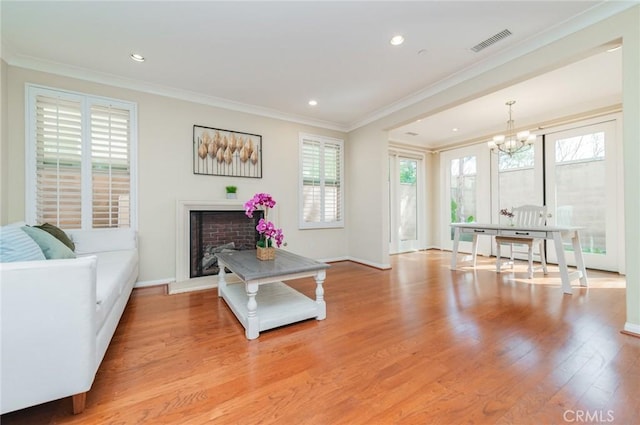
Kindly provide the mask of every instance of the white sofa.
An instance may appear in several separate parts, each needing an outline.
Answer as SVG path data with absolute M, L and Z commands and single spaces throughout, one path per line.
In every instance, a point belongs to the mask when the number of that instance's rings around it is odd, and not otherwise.
M 5 413 L 72 395 L 74 414 L 84 411 L 86 393 L 90 389 L 138 276 L 138 257 L 136 233 L 129 229 L 101 229 L 97 230 L 67 232 L 75 244 L 78 258 L 0 263 L 1 331 L 1 368 L 0 413 Z

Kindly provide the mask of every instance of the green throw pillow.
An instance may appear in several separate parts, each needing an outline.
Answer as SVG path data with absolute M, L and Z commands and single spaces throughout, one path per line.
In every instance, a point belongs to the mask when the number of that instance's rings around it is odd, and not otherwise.
M 49 223 L 43 223 L 45 224 L 35 226 L 33 227 L 39 228 L 47 232 L 52 235 L 59 240 L 68 247 L 71 251 L 75 251 L 75 245 L 64 231 L 58 227 Z
M 75 254 L 69 248 L 56 238 L 44 230 L 34 227 L 26 226 L 21 227 L 40 247 L 46 259 L 65 259 L 76 258 Z

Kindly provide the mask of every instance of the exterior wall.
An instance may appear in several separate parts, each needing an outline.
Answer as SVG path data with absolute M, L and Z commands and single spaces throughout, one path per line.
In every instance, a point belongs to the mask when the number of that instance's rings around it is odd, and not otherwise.
M 1 168 L 9 177 L 2 182 L 3 209 L 6 201 L 7 213 L 2 223 L 25 220 L 25 83 L 32 83 L 62 89 L 136 102 L 138 107 L 138 221 L 140 256 L 140 282 L 164 283 L 175 279 L 176 219 L 176 200 L 221 200 L 226 198 L 225 185 L 238 186 L 238 199 L 244 201 L 257 192 L 270 192 L 278 203 L 269 216 L 284 232 L 288 250 L 317 259 L 342 258 L 348 256 L 346 229 L 312 230 L 298 230 L 298 133 L 303 132 L 347 140 L 344 133 L 214 107 L 210 106 L 16 67 L 8 66 L 8 137 L 3 137 L 3 159 L 6 147 L 7 157 L 12 160 Z M 262 135 L 263 146 L 263 179 L 194 175 L 192 161 L 192 133 L 194 124 Z

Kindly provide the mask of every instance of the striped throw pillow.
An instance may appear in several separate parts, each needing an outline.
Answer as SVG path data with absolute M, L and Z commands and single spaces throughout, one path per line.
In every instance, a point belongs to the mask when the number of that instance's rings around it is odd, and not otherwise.
M 46 259 L 42 251 L 36 242 L 19 227 L 9 225 L 0 227 L 0 262 L 12 262 L 23 261 L 44 260 Z

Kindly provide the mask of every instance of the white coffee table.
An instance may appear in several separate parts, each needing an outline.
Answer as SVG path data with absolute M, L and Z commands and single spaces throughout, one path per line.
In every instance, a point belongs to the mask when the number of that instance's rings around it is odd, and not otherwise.
M 218 279 L 218 296 L 222 297 L 245 329 L 246 339 L 256 339 L 261 331 L 312 318 L 322 320 L 326 318 L 326 305 L 324 299 L 324 290 L 322 285 L 326 276 L 326 270 L 330 265 L 278 249 L 275 260 L 263 261 L 257 259 L 255 250 L 220 253 L 216 254 L 220 268 Z M 283 281 L 313 276 L 316 282 L 315 301 L 285 284 Z M 237 283 L 227 283 L 226 278 L 225 266 L 242 281 Z

